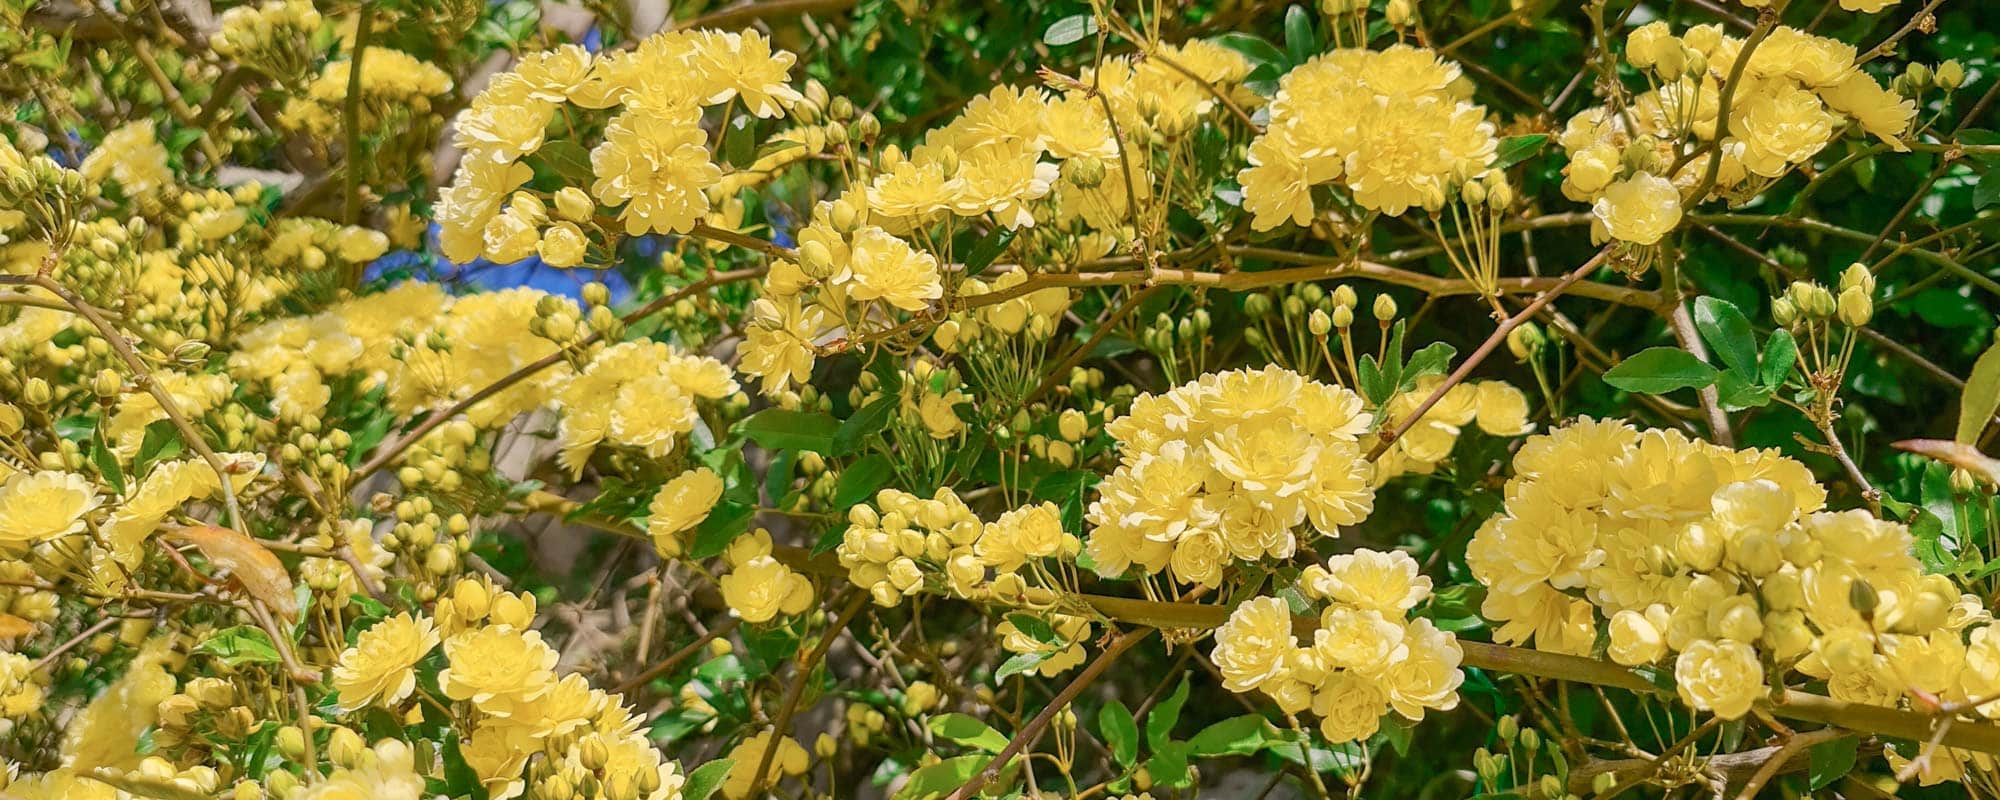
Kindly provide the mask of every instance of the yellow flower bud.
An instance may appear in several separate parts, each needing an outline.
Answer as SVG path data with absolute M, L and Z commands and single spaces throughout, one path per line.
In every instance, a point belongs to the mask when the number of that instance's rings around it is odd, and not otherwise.
M 1373 303 L 1372 311 L 1373 315 L 1378 321 L 1386 323 L 1392 320 L 1397 316 L 1398 308 L 1396 301 L 1386 293 L 1378 296 Z

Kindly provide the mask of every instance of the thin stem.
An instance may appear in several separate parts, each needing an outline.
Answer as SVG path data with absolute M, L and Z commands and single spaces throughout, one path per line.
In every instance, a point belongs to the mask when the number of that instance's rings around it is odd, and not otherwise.
M 848 599 L 830 626 L 823 633 L 816 645 L 799 663 L 774 723 L 771 736 L 759 759 L 748 796 L 758 796 L 767 783 L 769 771 L 779 745 L 789 734 L 789 727 L 813 672 L 842 632 L 867 603 L 870 596 L 865 592 L 851 591 Z
M 1441 383 L 1433 391 L 1408 418 L 1396 422 L 1396 428 L 1383 434 L 1368 456 L 1371 461 L 1378 459 L 1398 439 L 1404 435 L 1436 405 L 1451 388 L 1464 381 L 1475 367 L 1484 361 L 1513 330 L 1533 317 L 1544 307 L 1588 274 L 1598 269 L 1609 256 L 1610 251 L 1607 247 L 1558 281 L 1546 291 L 1539 295 L 1519 312 L 1503 321 L 1487 339 Z
M 983 769 L 950 795 L 946 800 L 968 800 L 993 781 L 1014 757 L 1035 743 L 1057 715 L 1068 706 L 1121 656 L 1153 633 L 1153 628 L 1141 628 L 1123 633 L 1108 646 L 1025 726 L 1019 729 L 1003 748 Z

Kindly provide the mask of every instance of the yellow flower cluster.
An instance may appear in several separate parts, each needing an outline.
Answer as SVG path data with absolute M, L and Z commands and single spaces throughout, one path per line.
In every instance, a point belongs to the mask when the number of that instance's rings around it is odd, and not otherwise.
M 1655 88 L 1637 96 L 1626 114 L 1601 105 L 1571 117 L 1558 140 L 1570 158 L 1562 190 L 1572 199 L 1592 203 L 1596 236 L 1643 246 L 1655 244 L 1679 223 L 1683 205 L 1707 198 L 1684 198 L 1714 170 L 1714 194 L 1776 178 L 1816 156 L 1846 125 L 1855 124 L 1897 150 L 1906 150 L 1902 138 L 1915 114 L 1915 105 L 1880 86 L 1857 66 L 1854 46 L 1784 26 L 1776 27 L 1754 50 L 1734 88 L 1728 130 L 1718 131 L 1722 92 L 1746 43 L 1711 25 L 1695 26 L 1676 37 L 1664 21 L 1656 21 L 1634 29 L 1627 39 L 1626 62 L 1643 71 Z M 1722 140 L 1667 174 L 1686 144 L 1715 141 Z
M 621 342 L 601 350 L 577 376 L 555 394 L 555 404 L 563 411 L 559 428 L 560 460 L 573 474 L 580 473 L 595 448 L 602 444 L 634 448 L 654 459 L 672 453 L 677 441 L 702 423 L 696 400 L 716 401 L 737 393 L 739 388 L 729 368 L 717 359 L 684 353 L 675 347 L 658 341 Z
M 259 4 L 247 4 L 231 8 L 221 15 L 218 29 L 210 38 L 210 46 L 219 54 L 236 62 L 259 70 L 284 83 L 301 77 L 307 65 L 309 39 L 321 27 L 322 17 L 309 0 L 266 0 Z
M 929 500 L 895 489 L 882 489 L 872 504 L 857 504 L 848 510 L 848 525 L 836 550 L 841 565 L 849 570 L 849 582 L 868 591 L 877 605 L 892 608 L 905 597 L 944 587 L 957 597 L 979 598 L 986 583 L 986 564 L 977 548 L 985 528 L 978 518 L 949 487 L 940 487 Z
M 1907 696 L 1957 701 L 1987 697 L 2000 688 L 2000 642 L 1979 599 L 1961 593 L 1947 576 L 1923 574 L 1906 527 L 1857 511 L 1823 512 L 1826 495 L 1804 466 L 1769 451 L 1740 451 L 1688 439 L 1673 431 L 1638 431 L 1625 424 L 1585 420 L 1529 440 L 1517 455 L 1504 510 L 1482 526 L 1468 546 L 1467 563 L 1489 591 L 1481 614 L 1501 624 L 1496 639 L 1558 652 L 1588 655 L 1605 627 L 1611 659 L 1632 666 L 1673 658 L 1677 687 L 1688 705 L 1732 719 L 1744 715 L 1790 668 L 1825 681 L 1833 698 L 1892 706 Z
M 1455 63 L 1444 61 L 1429 49 L 1397 44 L 1385 50 L 1342 49 L 1318 56 L 1286 73 L 1272 102 L 1270 127 L 1249 145 L 1249 167 L 1239 173 L 1245 209 L 1253 214 L 1252 228 L 1266 231 L 1284 223 L 1308 224 L 1315 212 L 1311 189 L 1338 180 L 1363 208 L 1394 216 L 1412 207 L 1440 210 L 1456 186 L 1486 171 L 1499 145 L 1484 108 L 1468 101 L 1472 89 Z
M 430 113 L 434 99 L 447 95 L 452 87 L 451 77 L 438 66 L 401 51 L 379 46 L 369 48 L 363 59 L 359 86 L 362 96 L 356 125 L 363 130 L 375 130 L 392 121 L 419 118 Z M 277 117 L 277 122 L 288 129 L 305 131 L 322 138 L 336 138 L 344 131 L 343 113 L 353 61 L 346 59 L 329 62 L 306 86 L 303 95 L 289 98 Z
M 153 125 L 149 122 L 132 122 L 111 131 L 79 165 L 78 171 L 90 182 L 115 181 L 126 197 L 138 201 L 143 207 L 160 201 L 162 192 L 176 182 L 168 166 L 168 152 L 157 139 Z
M 1219 585 L 1230 562 L 1290 557 L 1298 548 L 1298 529 L 1304 524 L 1320 535 L 1335 536 L 1340 526 L 1361 522 L 1373 509 L 1372 471 L 1357 441 L 1373 422 L 1359 395 L 1340 387 L 1319 383 L 1277 366 L 1260 369 L 1212 373 L 1160 395 L 1140 395 L 1127 414 L 1105 426 L 1120 448 L 1120 466 L 1102 482 L 1087 515 L 1092 528 L 1085 548 L 1099 575 L 1120 576 L 1135 566 L 1148 575 L 1168 570 L 1176 582 Z
M 1463 429 L 1476 424 L 1481 431 L 1493 436 L 1510 437 L 1523 435 L 1533 430 L 1527 398 L 1519 389 L 1503 381 L 1469 381 L 1456 384 L 1411 428 L 1400 436 L 1375 463 L 1374 481 L 1377 486 L 1403 474 L 1429 474 L 1450 455 Z M 1411 390 L 1397 394 L 1386 403 L 1381 412 L 1389 419 L 1397 420 L 1409 418 L 1444 380 L 1444 376 L 1432 374 L 1419 379 Z
M 759 529 L 733 540 L 724 556 L 731 569 L 717 581 L 725 603 L 732 614 L 752 624 L 766 623 L 782 615 L 789 616 L 804 613 L 815 604 L 816 595 L 810 580 L 779 561 L 772 555 L 772 540 L 769 531 Z
M 616 209 L 624 233 L 686 233 L 709 214 L 723 173 L 712 157 L 708 135 L 700 125 L 703 107 L 739 105 L 757 117 L 779 117 L 804 98 L 786 83 L 795 56 L 776 50 L 760 32 L 671 31 L 649 37 L 630 50 L 598 56 L 575 44 L 524 57 L 514 70 L 496 77 L 456 119 L 456 144 L 466 153 L 453 185 L 442 193 L 436 212 L 445 256 L 461 263 L 482 256 L 498 261 L 515 261 L 538 253 L 558 267 L 581 264 L 596 225 L 597 203 Z M 551 122 L 565 109 L 596 110 L 618 108 L 589 157 L 593 179 L 586 193 L 577 186 L 551 193 L 522 188 L 535 172 L 521 160 L 539 151 Z
M 583 675 L 557 675 L 558 656 L 530 626 L 535 616 L 533 595 L 497 592 L 484 580 L 464 579 L 436 603 L 436 621 L 404 613 L 381 621 L 361 633 L 354 646 L 342 653 L 331 676 L 341 709 L 350 711 L 374 704 L 397 710 L 414 702 L 415 668 L 441 641 L 446 667 L 438 673 L 438 688 L 446 698 L 466 704 L 472 723 L 463 746 L 464 757 L 492 797 L 569 798 L 585 783 L 606 787 L 606 796 L 674 800 L 684 779 L 675 763 L 665 762 L 639 729 L 642 720 L 617 697 L 591 687 Z
M 724 797 L 730 800 L 746 800 L 751 797 L 758 767 L 766 750 L 772 747 L 773 731 L 765 730 L 745 739 L 732 748 L 726 757 L 733 762 L 721 786 Z M 783 777 L 804 775 L 809 765 L 809 754 L 797 741 L 788 736 L 777 736 L 776 748 L 763 780 L 765 786 L 775 786 Z
M 1272 698 L 1287 715 L 1310 710 L 1320 718 L 1320 731 L 1332 743 L 1356 741 L 1372 736 L 1391 709 L 1409 721 L 1421 721 L 1427 710 L 1449 710 L 1457 706 L 1463 653 L 1454 634 L 1437 629 L 1427 618 L 1408 619 L 1408 612 L 1431 595 L 1431 582 L 1406 553 L 1361 549 L 1307 569 L 1299 578 L 1298 591 L 1310 601 L 1322 604 L 1311 643 L 1300 643 L 1290 607 L 1283 598 L 1263 595 L 1240 604 L 1216 632 L 1213 659 L 1229 690 L 1239 692 L 1260 691 Z

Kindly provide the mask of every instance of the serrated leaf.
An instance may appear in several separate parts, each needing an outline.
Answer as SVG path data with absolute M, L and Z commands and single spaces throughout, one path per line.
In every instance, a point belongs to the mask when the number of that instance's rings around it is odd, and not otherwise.
M 1215 43 L 1235 51 L 1257 65 L 1269 64 L 1281 66 L 1289 65 L 1287 55 L 1265 39 L 1245 32 L 1231 31 L 1212 39 Z
M 797 411 L 779 408 L 767 408 L 737 423 L 736 430 L 760 446 L 771 450 L 786 449 L 809 451 L 824 454 L 830 454 L 841 422 L 822 412 Z
M 2000 342 L 1996 342 L 1977 359 L 1961 393 L 1961 405 L 1954 440 L 1969 445 L 1975 443 L 2000 405 Z
M 577 142 L 568 140 L 546 141 L 534 154 L 547 168 L 572 185 L 589 185 L 594 177 L 591 165 L 589 151 Z
M 866 404 L 840 423 L 833 440 L 834 455 L 846 455 L 854 452 L 864 438 L 884 429 L 898 406 L 899 398 L 891 394 L 886 395 Z
M 1726 367 L 1740 371 L 1746 375 L 1755 375 L 1757 367 L 1757 350 L 1754 334 L 1747 318 L 1734 304 L 1714 296 L 1702 296 L 1695 300 L 1693 313 L 1694 323 L 1701 338 L 1709 344 Z
M 1036 670 L 1048 657 L 1048 652 L 1035 652 L 1016 654 L 1005 661 L 995 673 L 995 684 L 1000 683 L 1015 675 L 1027 673 Z
M 894 465 L 887 457 L 879 453 L 871 453 L 841 469 L 832 500 L 834 510 L 845 510 L 865 500 L 889 482 L 894 473 Z
M 1266 731 L 1271 727 L 1263 717 L 1253 714 L 1246 714 L 1217 722 L 1206 727 L 1188 740 L 1192 755 L 1198 757 L 1213 757 L 1229 755 L 1249 755 L 1262 749 L 1268 740 Z
M 1121 766 L 1129 768 L 1137 761 L 1138 732 L 1136 723 L 1129 709 L 1119 700 L 1112 699 L 1107 701 L 1099 712 L 1097 725 L 1100 734 L 1110 748 L 1115 759 Z
M 1167 697 L 1154 706 L 1148 713 L 1146 721 L 1146 731 L 1148 744 L 1156 751 L 1162 750 L 1171 739 L 1172 730 L 1178 722 L 1181 711 L 1189 695 L 1190 687 L 1188 680 L 1184 675 L 1175 690 Z
M 1008 744 L 1007 737 L 977 718 L 961 713 L 949 713 L 930 718 L 928 728 L 937 736 L 990 753 L 997 753 Z
M 925 800 L 943 795 L 965 784 L 991 761 L 991 756 L 982 754 L 961 756 L 941 761 L 914 771 L 892 800 Z
M 232 666 L 259 663 L 277 664 L 281 662 L 280 654 L 269 637 L 262 629 L 253 626 L 243 625 L 217 631 L 196 645 L 193 652 L 217 657 Z
M 1849 774 L 1855 766 L 1859 743 L 1859 737 L 1848 735 L 1813 745 L 1809 752 L 1809 772 L 1811 789 L 1818 790 Z
M 1623 391 L 1650 394 L 1662 394 L 1684 388 L 1699 388 L 1711 385 L 1719 378 L 1719 371 L 1684 350 L 1674 347 L 1655 347 L 1640 352 L 1614 366 L 1603 375 L 1604 382 Z
M 733 759 L 723 758 L 707 762 L 689 772 L 681 793 L 683 800 L 708 800 L 723 784 L 734 763 Z
M 1020 632 L 1036 642 L 1049 645 L 1058 645 L 1065 644 L 1048 622 L 1037 616 L 1026 613 L 1011 613 L 1005 618 Z
M 740 170 L 748 167 L 755 159 L 757 132 L 757 118 L 748 114 L 740 114 L 731 120 L 725 133 L 724 154 L 726 161 L 733 167 Z
M 1044 43 L 1050 46 L 1063 46 L 1075 43 L 1098 32 L 1098 24 L 1092 14 L 1077 14 L 1057 20 L 1046 29 L 1043 36 Z
M 695 559 L 704 559 L 718 556 L 728 549 L 729 544 L 746 531 L 749 520 L 755 515 L 755 509 L 745 504 L 730 500 L 723 500 L 716 505 L 696 529 L 688 550 L 688 557 Z
M 1286 49 L 1293 65 L 1304 63 L 1321 50 L 1313 27 L 1313 15 L 1300 5 L 1292 5 L 1287 9 L 1284 20 L 1284 30 Z
M 1399 388 L 1406 390 L 1413 387 L 1418 379 L 1427 375 L 1445 373 L 1457 351 L 1453 346 L 1444 342 L 1434 342 L 1412 354 L 1405 366 Z
M 964 273 L 966 277 L 976 277 L 995 261 L 1006 249 L 1018 234 L 1018 230 L 1002 226 L 998 226 L 977 242 L 966 259 Z
M 1541 151 L 1550 137 L 1546 134 L 1528 134 L 1504 138 L 1496 148 L 1492 169 L 1506 169 L 1535 156 Z
M 1148 760 L 1147 771 L 1156 782 L 1172 788 L 1182 788 L 1191 782 L 1191 774 L 1188 768 L 1188 759 L 1191 748 L 1187 742 L 1169 742 L 1155 748 L 1152 757 Z
M 1783 385 L 1790 375 L 1797 358 L 1797 348 L 1795 340 L 1787 330 L 1781 329 L 1775 331 L 1766 342 L 1759 368 L 1759 377 L 1763 384 L 1774 389 Z

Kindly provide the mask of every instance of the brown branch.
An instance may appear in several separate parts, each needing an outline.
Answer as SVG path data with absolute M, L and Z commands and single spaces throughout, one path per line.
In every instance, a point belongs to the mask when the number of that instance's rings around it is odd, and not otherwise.
M 781 742 L 788 736 L 791 722 L 814 671 L 841 633 L 869 601 L 869 594 L 850 588 L 847 602 L 813 648 L 799 663 L 773 725 L 772 734 L 760 757 L 753 776 L 749 796 L 759 796 L 767 783 L 770 767 Z
M 612 690 L 613 694 L 622 694 L 636 690 L 652 680 L 669 671 L 676 665 L 698 652 L 712 641 L 727 635 L 741 624 L 741 618 L 731 617 L 725 621 L 717 625 L 691 643 L 651 666 L 639 674 L 619 684 Z
M 1095 658 L 1026 725 L 1019 729 L 1003 748 L 983 769 L 950 795 L 946 800 L 967 800 L 996 778 L 1012 758 L 1037 742 L 1058 713 L 1069 706 L 1079 694 L 1099 677 L 1121 656 L 1153 633 L 1153 628 L 1139 628 L 1120 635 Z
M 1398 439 L 1404 435 L 1434 407 L 1452 387 L 1464 381 L 1475 367 L 1484 361 L 1513 330 L 1533 317 L 1545 306 L 1603 264 L 1611 252 L 1608 246 L 1539 295 L 1519 312 L 1508 318 L 1429 395 L 1408 418 L 1398 421 L 1394 429 L 1381 435 L 1377 443 L 1367 455 L 1371 461 L 1378 459 Z

